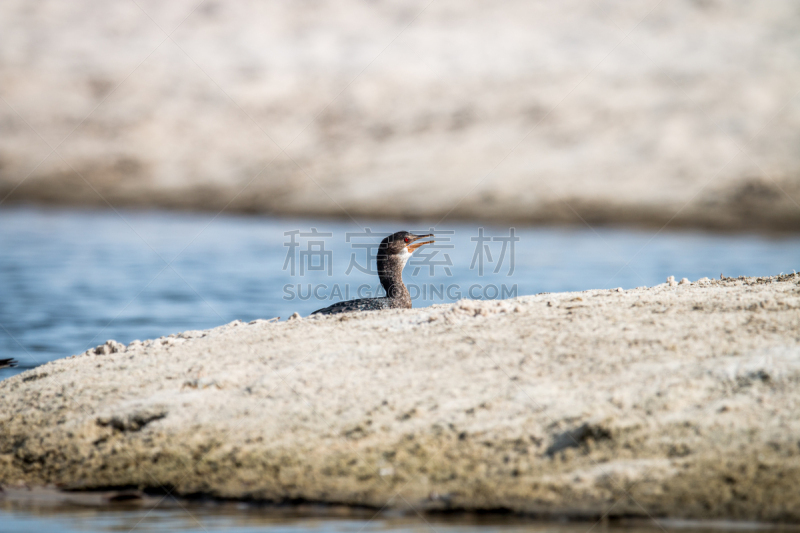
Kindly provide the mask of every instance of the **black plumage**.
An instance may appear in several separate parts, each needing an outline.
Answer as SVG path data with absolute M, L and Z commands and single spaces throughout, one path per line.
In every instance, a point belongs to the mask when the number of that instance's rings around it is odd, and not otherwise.
M 408 259 L 414 251 L 423 245 L 433 243 L 433 240 L 421 241 L 421 239 L 434 236 L 432 234 L 422 235 L 415 235 L 406 231 L 400 231 L 389 236 L 382 240 L 379 246 L 376 259 L 380 282 L 386 293 L 384 297 L 356 299 L 337 303 L 325 308 L 320 309 L 311 314 L 335 314 L 348 312 L 405 308 L 411 308 L 412 304 L 409 292 L 402 280 L 402 271 Z

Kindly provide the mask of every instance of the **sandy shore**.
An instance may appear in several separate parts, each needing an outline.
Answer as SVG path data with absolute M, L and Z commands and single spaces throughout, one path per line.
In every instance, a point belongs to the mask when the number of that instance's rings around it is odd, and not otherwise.
M 534 295 L 503 301 L 467 301 L 418 309 L 275 321 L 236 322 L 207 331 L 191 331 L 125 346 L 111 341 L 86 353 L 47 364 L 0 382 L 0 483 L 8 487 L 55 485 L 66 489 L 167 488 L 177 495 L 203 494 L 223 498 L 319 502 L 405 509 L 504 509 L 553 516 L 652 516 L 800 521 L 800 288 L 800 274 L 773 278 L 745 278 L 665 284 L 650 288 Z
M 794 0 L 719 2 L 714 0 L 566 2 L 423 0 L 281 2 L 177 0 L 169 3 L 80 0 L 75 2 L 10 0 L 0 4 L 0 198 L 7 202 L 131 206 L 293 215 L 485 220 L 520 223 L 669 225 L 739 230 L 800 230 L 800 13 Z

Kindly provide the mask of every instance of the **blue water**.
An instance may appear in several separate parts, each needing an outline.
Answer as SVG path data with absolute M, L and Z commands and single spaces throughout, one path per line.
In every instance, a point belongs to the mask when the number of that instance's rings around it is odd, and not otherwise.
M 4 206 L 0 211 L 0 357 L 14 357 L 21 363 L 18 369 L 0 370 L 0 379 L 59 357 L 77 354 L 110 338 L 125 343 L 191 329 L 209 328 L 238 319 L 245 321 L 280 316 L 283 320 L 295 311 L 304 315 L 345 297 L 356 297 L 359 285 L 364 296 L 378 289 L 377 277 L 368 271 L 367 245 L 376 245 L 383 233 L 402 229 L 428 232 L 430 223 L 342 222 L 132 211 L 45 210 Z M 454 301 L 464 297 L 490 297 L 618 287 L 628 288 L 663 283 L 668 275 L 693 280 L 703 277 L 780 274 L 800 268 L 800 236 L 725 235 L 702 233 L 593 229 L 515 228 L 514 254 L 508 245 L 503 255 L 503 240 L 479 241 L 481 224 L 445 224 L 436 227 L 438 249 L 408 263 L 403 276 L 416 296 L 415 307 Z M 510 237 L 509 227 L 484 227 L 483 237 Z M 292 248 L 290 231 L 312 232 L 312 228 L 331 236 L 295 237 L 298 247 Z M 365 227 L 379 235 L 363 237 Z
M 0 531 L 7 533 L 57 532 L 62 533 L 111 532 L 168 532 L 177 531 L 185 533 L 218 532 L 253 533 L 261 532 L 278 533 L 600 533 L 661 533 L 676 531 L 684 533 L 784 530 L 781 526 L 748 522 L 710 522 L 640 519 L 619 522 L 539 521 L 530 518 L 499 515 L 418 515 L 412 512 L 400 514 L 396 512 L 380 513 L 365 509 L 346 517 L 320 509 L 279 510 L 243 504 L 220 503 L 203 505 L 176 502 L 158 505 L 92 507 L 6 502 L 0 499 Z
M 234 531 L 238 533 L 251 533 L 268 531 L 272 533 L 375 533 L 383 532 L 414 533 L 586 533 L 588 526 L 582 524 L 576 525 L 537 523 L 523 523 L 498 517 L 479 522 L 463 520 L 446 522 L 433 518 L 376 516 L 375 511 L 359 513 L 361 517 L 339 518 L 330 516 L 304 517 L 246 506 L 224 505 L 201 506 L 184 503 L 179 505 L 127 507 L 73 507 L 6 503 L 0 502 L 0 529 L 5 533 L 26 533 L 52 531 L 63 533 L 94 531 L 103 532 L 158 531 L 171 532 Z M 655 533 L 655 529 L 644 529 L 649 533 Z

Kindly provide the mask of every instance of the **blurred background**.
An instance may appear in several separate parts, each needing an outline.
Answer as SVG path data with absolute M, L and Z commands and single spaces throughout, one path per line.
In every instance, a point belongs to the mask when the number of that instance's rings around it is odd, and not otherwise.
M 90 348 L 111 338 L 124 342 L 243 320 L 308 313 L 346 296 L 286 300 L 286 285 L 376 283 L 375 275 L 347 270 L 352 250 L 348 231 L 452 230 L 451 273 L 421 269 L 417 283 L 459 284 L 462 298 L 474 282 L 516 287 L 517 294 L 653 285 L 672 275 L 680 278 L 779 274 L 799 267 L 800 249 L 800 4 L 796 0 L 746 1 L 689 0 L 649 1 L 296 0 L 292 1 L 140 0 L 2 1 L 0 11 L 0 357 L 17 357 L 20 369 L 0 371 L 2 376 Z M 286 231 L 331 231 L 332 276 L 312 272 L 300 280 L 286 271 Z M 484 225 L 489 236 L 508 235 L 510 225 L 519 230 L 514 271 L 475 273 L 473 239 Z M 453 301 L 452 293 L 420 299 L 416 306 Z
M 0 7 L 0 195 L 5 205 L 22 202 L 75 205 L 152 207 L 307 216 L 481 219 L 504 223 L 604 223 L 748 230 L 799 230 L 800 222 L 800 7 L 795 0 L 748 1 L 688 0 L 509 1 L 438 0 L 240 1 L 195 0 L 57 1 L 5 0 Z

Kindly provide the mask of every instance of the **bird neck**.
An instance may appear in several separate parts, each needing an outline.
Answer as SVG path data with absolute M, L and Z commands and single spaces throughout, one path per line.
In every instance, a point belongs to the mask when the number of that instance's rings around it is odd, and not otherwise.
M 387 256 L 378 256 L 377 261 L 378 273 L 380 281 L 389 299 L 403 303 L 405 307 L 411 307 L 411 301 L 409 292 L 403 282 L 402 277 L 402 271 L 407 259 L 410 254 L 407 256 L 399 256 L 395 255 Z

